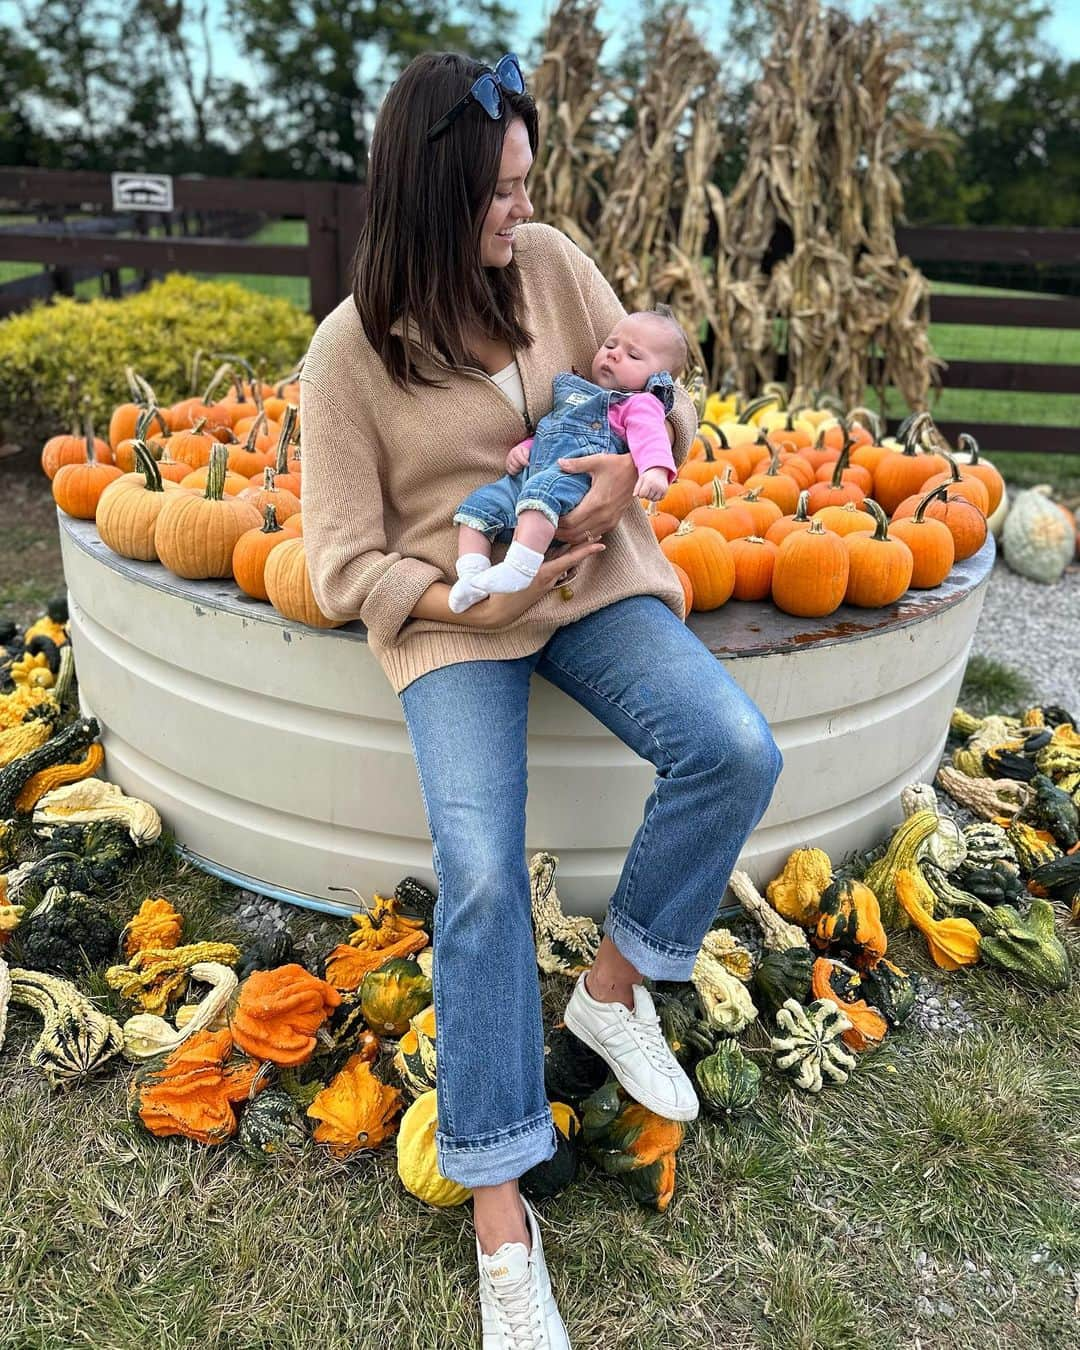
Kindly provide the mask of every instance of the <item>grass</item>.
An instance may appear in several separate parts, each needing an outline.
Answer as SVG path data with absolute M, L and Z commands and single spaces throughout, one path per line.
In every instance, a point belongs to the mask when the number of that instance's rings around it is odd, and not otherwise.
M 985 716 L 993 712 L 1013 712 L 1028 705 L 1033 697 L 1033 692 L 1029 681 L 1022 673 L 983 655 L 975 654 L 969 659 L 957 700 L 959 706 L 976 716 Z
M 1042 998 L 981 969 L 946 977 L 928 967 L 919 940 L 902 934 L 891 952 L 905 969 L 932 971 L 977 1019 L 980 1031 L 956 1040 L 903 1030 L 860 1064 L 849 1084 L 810 1098 L 769 1076 L 756 1114 L 727 1126 L 702 1118 L 679 1153 L 676 1198 L 666 1216 L 643 1210 L 589 1164 L 573 1188 L 541 1206 L 546 1255 L 574 1344 L 632 1350 L 677 1350 L 707 1344 L 787 1350 L 896 1350 L 913 1345 L 1024 1350 L 1069 1343 L 1077 1288 L 1067 1273 L 1080 1267 L 1077 1152 L 1080 1097 L 1080 988 Z M 413 1200 L 397 1182 L 392 1148 L 347 1164 L 311 1151 L 298 1162 L 255 1163 L 235 1149 L 148 1138 L 127 1116 L 125 1064 L 69 1093 L 52 1093 L 24 1060 L 39 1023 L 16 1008 L 0 1070 L 0 1291 L 6 1296 L 0 1346 L 186 1347 L 195 1344 L 272 1347 L 308 1344 L 427 1347 L 476 1344 L 475 1265 L 468 1209 L 433 1211 Z M 110 901 L 124 918 L 146 894 L 164 894 L 186 913 L 185 940 L 237 940 L 228 886 L 174 860 L 163 842 L 144 856 Z M 541 976 L 547 1019 L 557 1017 L 569 992 L 567 981 Z M 99 974 L 85 983 L 115 1015 L 124 1011 Z M 312 915 L 296 910 L 289 920 L 296 936 L 311 931 Z M 1066 937 L 1080 961 L 1080 931 Z

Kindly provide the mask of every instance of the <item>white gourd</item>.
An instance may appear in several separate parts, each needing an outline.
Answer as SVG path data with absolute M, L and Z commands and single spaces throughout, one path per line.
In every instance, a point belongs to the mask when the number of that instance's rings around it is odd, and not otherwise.
M 1063 511 L 1049 499 L 1049 487 L 1040 486 L 1018 493 L 1003 527 L 1002 542 L 1005 562 L 1015 571 L 1031 580 L 1051 584 L 1058 580 L 1073 557 L 1076 548 L 1075 531 Z
M 939 816 L 939 823 L 935 832 L 927 838 L 919 850 L 918 855 L 927 857 L 947 873 L 952 872 L 964 862 L 966 855 L 966 842 L 959 826 L 952 818 L 940 813 L 936 792 L 930 784 L 919 782 L 908 785 L 902 790 L 900 800 L 905 819 L 918 811 L 929 810 Z

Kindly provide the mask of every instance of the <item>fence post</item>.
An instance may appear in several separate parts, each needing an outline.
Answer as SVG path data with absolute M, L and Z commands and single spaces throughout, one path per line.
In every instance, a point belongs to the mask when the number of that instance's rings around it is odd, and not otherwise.
M 341 268 L 339 259 L 340 244 L 336 206 L 336 185 L 328 182 L 304 183 L 303 190 L 304 211 L 308 235 L 308 261 L 310 288 L 310 309 L 316 320 L 321 320 L 335 307 L 343 295 L 340 285 Z

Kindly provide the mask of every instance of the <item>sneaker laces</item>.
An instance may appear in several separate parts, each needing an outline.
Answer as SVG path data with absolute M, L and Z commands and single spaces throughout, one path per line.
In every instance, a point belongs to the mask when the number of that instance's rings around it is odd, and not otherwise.
M 502 1333 L 509 1337 L 514 1350 L 544 1350 L 542 1312 L 539 1299 L 533 1292 L 533 1267 L 529 1266 L 516 1281 L 496 1284 L 490 1281 L 488 1286 L 491 1293 Z
M 630 1011 L 624 1004 L 619 1004 L 635 1039 L 651 1066 L 670 1075 L 673 1062 L 673 1055 L 661 1028 L 659 1017 L 655 1012 L 652 1017 L 643 1017 Z

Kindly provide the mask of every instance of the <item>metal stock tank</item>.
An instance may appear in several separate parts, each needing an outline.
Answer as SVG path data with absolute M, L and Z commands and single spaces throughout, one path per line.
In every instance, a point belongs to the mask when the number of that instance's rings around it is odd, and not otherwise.
M 330 884 L 387 892 L 407 873 L 434 884 L 429 837 L 400 703 L 371 655 L 359 622 L 329 631 L 309 629 L 244 596 L 231 581 L 188 582 L 159 566 L 121 559 L 102 544 L 93 525 L 58 513 L 81 701 L 102 722 L 106 777 L 154 804 L 184 850 L 198 864 L 247 888 L 332 913 L 352 912 L 328 894 Z M 909 593 L 891 608 L 867 611 L 843 607 L 822 621 L 790 618 L 767 604 L 733 604 L 690 618 L 690 626 L 762 709 L 784 754 L 785 766 L 767 813 L 748 842 L 740 863 L 761 884 L 777 872 L 791 849 L 812 842 L 834 857 L 871 844 L 900 818 L 900 788 L 935 772 L 995 556 L 990 538 L 978 554 L 955 567 L 942 588 Z M 652 786 L 653 770 L 568 697 L 538 677 L 530 700 L 527 847 L 558 854 L 560 896 L 573 912 L 603 913 Z

